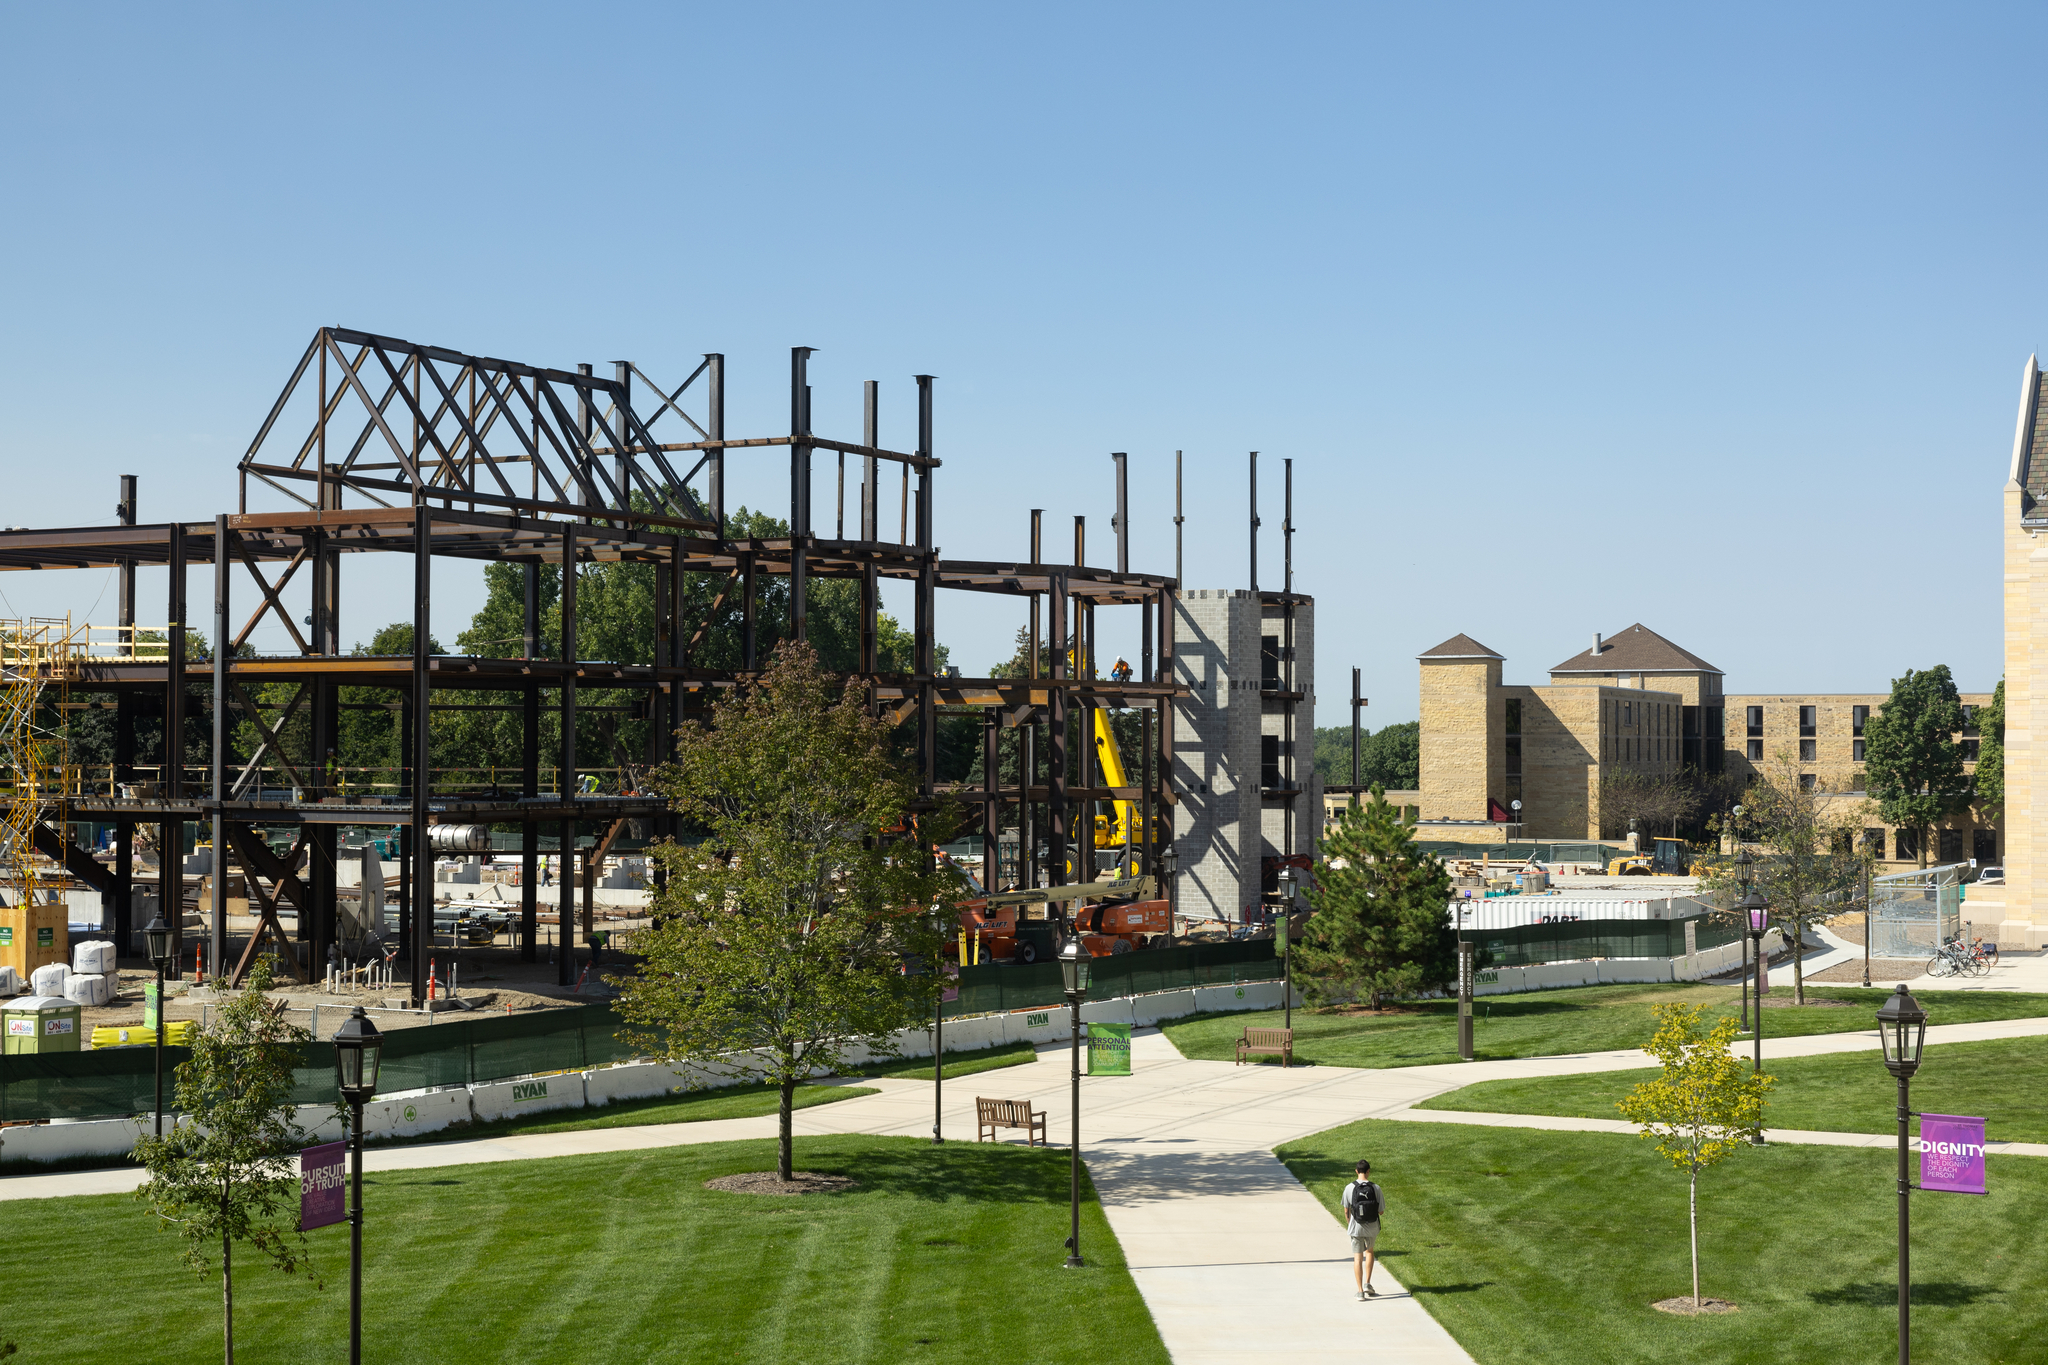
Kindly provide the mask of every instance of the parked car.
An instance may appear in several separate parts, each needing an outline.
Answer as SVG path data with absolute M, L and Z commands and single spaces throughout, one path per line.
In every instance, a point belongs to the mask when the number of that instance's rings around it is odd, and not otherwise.
M 2005 881 L 2003 867 L 1983 867 L 1976 880 L 1980 884 L 2002 885 Z

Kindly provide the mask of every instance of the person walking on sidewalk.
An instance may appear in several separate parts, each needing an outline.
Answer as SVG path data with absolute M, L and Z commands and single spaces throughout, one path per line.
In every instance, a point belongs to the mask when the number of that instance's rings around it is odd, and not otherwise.
M 1370 1161 L 1361 1160 L 1356 1163 L 1354 1180 L 1345 1186 L 1342 1201 L 1354 1255 L 1354 1276 L 1359 1300 L 1377 1296 L 1377 1290 L 1372 1287 L 1371 1278 L 1376 1261 L 1376 1245 L 1384 1210 L 1384 1196 L 1377 1184 L 1369 1179 Z

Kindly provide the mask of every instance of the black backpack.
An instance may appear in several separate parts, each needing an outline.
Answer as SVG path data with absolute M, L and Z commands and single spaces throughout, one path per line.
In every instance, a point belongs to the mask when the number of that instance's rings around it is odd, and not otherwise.
M 1369 1180 L 1356 1182 L 1346 1211 L 1351 1220 L 1360 1224 L 1376 1223 L 1380 1218 L 1381 1200 L 1377 1186 Z

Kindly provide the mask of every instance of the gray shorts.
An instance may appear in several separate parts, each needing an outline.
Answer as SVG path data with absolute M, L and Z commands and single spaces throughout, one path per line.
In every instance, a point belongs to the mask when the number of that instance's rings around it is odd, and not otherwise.
M 1380 1224 L 1376 1221 L 1368 1224 L 1356 1225 L 1356 1230 L 1349 1233 L 1355 1255 L 1375 1250 L 1377 1237 L 1380 1231 Z

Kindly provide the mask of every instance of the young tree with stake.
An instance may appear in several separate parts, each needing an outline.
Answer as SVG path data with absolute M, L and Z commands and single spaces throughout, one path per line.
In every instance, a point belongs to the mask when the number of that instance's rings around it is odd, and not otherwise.
M 1690 1236 L 1694 1311 L 1701 1309 L 1697 1183 L 1700 1175 L 1761 1133 L 1763 1112 L 1773 1077 L 1748 1071 L 1728 1050 L 1738 1031 L 1736 1019 L 1721 1016 L 1705 1029 L 1712 1012 L 1708 1006 L 1667 1005 L 1655 1008 L 1659 1028 L 1645 1049 L 1664 1066 L 1661 1077 L 1640 1083 L 1617 1106 L 1625 1119 L 1640 1126 L 1641 1136 L 1655 1140 L 1657 1151 L 1688 1175 Z
M 793 1179 L 791 1120 L 795 1088 L 806 1076 L 838 1067 L 857 1044 L 889 1056 L 892 1033 L 930 1019 L 942 979 L 932 972 L 958 897 L 958 873 L 932 865 L 928 850 L 949 833 L 950 810 L 911 813 L 916 784 L 888 755 L 889 723 L 869 714 L 862 692 L 823 672 L 808 645 L 784 643 L 761 678 L 717 700 L 709 726 L 679 730 L 676 761 L 655 778 L 677 812 L 708 833 L 702 844 L 656 849 L 669 874 L 666 889 L 656 894 L 644 966 L 635 976 L 615 978 L 628 1028 L 622 1036 L 648 1057 L 718 1075 L 750 1075 L 780 1088 L 778 1177 Z
M 234 1365 L 231 1262 L 233 1242 L 246 1241 L 284 1273 L 311 1272 L 304 1234 L 299 1231 L 298 1155 L 311 1136 L 296 1120 L 294 1067 L 300 1065 L 309 1030 L 288 1022 L 264 995 L 272 980 L 268 958 L 258 958 L 245 988 L 217 1011 L 207 1028 L 193 1033 L 190 1058 L 176 1068 L 175 1106 L 189 1118 L 161 1137 L 144 1136 L 136 1142 L 136 1158 L 148 1171 L 149 1181 L 137 1191 L 165 1227 L 183 1234 L 187 1261 L 202 1273 L 213 1271 L 216 1245 L 223 1292 L 225 1360 Z

